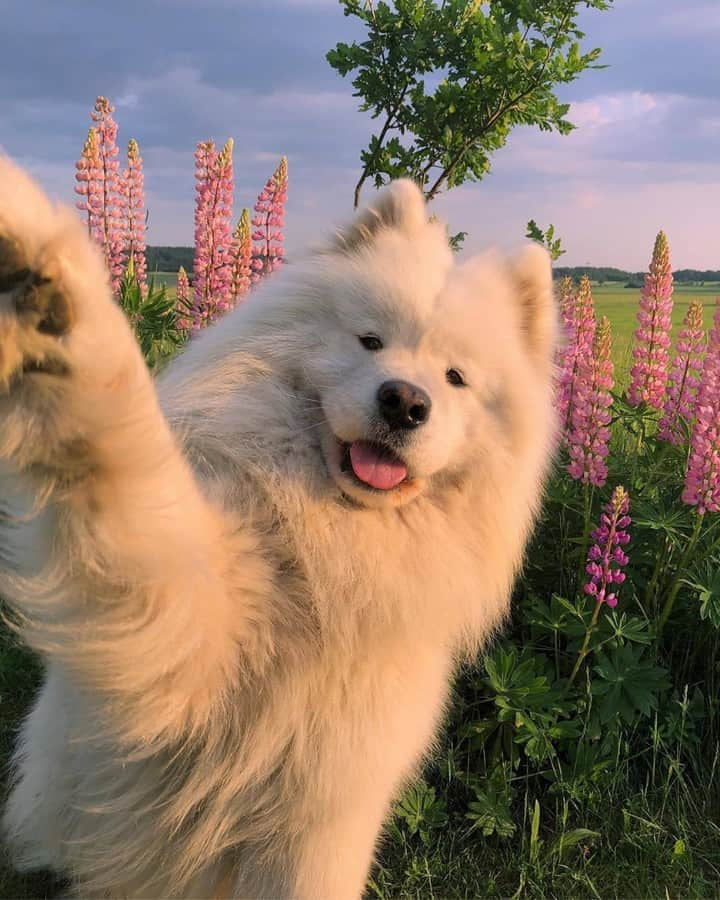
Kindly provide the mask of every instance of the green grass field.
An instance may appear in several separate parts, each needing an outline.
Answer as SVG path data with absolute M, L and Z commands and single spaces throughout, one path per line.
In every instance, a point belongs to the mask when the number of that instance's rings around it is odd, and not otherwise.
M 639 289 L 629 289 L 617 284 L 607 283 L 602 285 L 593 285 L 592 291 L 598 316 L 607 316 L 612 324 L 613 334 L 613 356 L 616 368 L 616 374 L 621 382 L 628 369 L 634 331 L 636 327 L 636 316 L 640 295 Z M 703 302 L 705 311 L 705 324 L 708 329 L 711 324 L 715 300 L 720 297 L 720 283 L 706 283 L 702 285 L 676 285 L 673 296 L 674 301 L 672 318 L 673 324 L 673 340 L 692 300 L 699 299 Z

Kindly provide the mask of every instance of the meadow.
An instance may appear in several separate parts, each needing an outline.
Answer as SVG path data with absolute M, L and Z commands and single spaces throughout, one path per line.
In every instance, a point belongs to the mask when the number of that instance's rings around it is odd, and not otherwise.
M 619 283 L 605 283 L 601 285 L 593 284 L 592 291 L 598 316 L 607 316 L 611 322 L 613 334 L 613 359 L 619 384 L 625 385 L 629 364 L 634 330 L 637 326 L 636 317 L 640 292 L 639 288 L 626 288 Z M 707 283 L 699 284 L 675 284 L 673 294 L 673 309 L 672 318 L 674 339 L 691 301 L 697 299 L 703 303 L 705 327 L 709 329 L 712 323 L 713 309 L 716 299 L 720 299 L 720 283 Z

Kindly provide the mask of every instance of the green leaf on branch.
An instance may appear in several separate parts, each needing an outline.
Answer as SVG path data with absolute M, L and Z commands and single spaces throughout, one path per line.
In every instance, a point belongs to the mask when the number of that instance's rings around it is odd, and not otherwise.
M 382 184 L 401 173 L 419 180 L 429 197 L 459 184 L 480 179 L 489 171 L 491 158 L 503 146 L 513 128 L 523 125 L 566 134 L 574 127 L 566 117 L 570 106 L 557 100 L 556 87 L 574 81 L 586 69 L 595 67 L 599 49 L 582 52 L 579 42 L 583 35 L 576 25 L 581 8 L 608 9 L 612 0 L 526 0 L 510 3 L 499 0 L 399 0 L 393 4 L 340 0 L 345 15 L 356 18 L 365 29 L 364 39 L 350 44 L 340 42 L 325 55 L 329 64 L 342 77 L 350 77 L 361 108 L 383 124 L 362 155 L 362 169 L 355 196 L 356 203 L 366 180 Z M 560 243 L 552 239 L 553 252 L 561 254 Z M 391 143 L 401 136 L 403 144 Z

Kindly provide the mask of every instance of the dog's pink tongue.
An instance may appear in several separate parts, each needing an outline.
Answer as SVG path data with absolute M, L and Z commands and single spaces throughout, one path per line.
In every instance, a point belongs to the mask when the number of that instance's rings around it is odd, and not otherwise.
M 407 477 L 407 468 L 401 461 L 383 453 L 371 444 L 363 441 L 355 441 L 350 448 L 350 457 L 353 470 L 358 479 L 378 490 L 390 490 L 402 482 Z

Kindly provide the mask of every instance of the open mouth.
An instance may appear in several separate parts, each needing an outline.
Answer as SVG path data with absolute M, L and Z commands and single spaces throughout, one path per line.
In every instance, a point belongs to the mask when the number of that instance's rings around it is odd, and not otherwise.
M 343 474 L 352 478 L 364 487 L 378 491 L 390 491 L 409 481 L 407 465 L 390 447 L 381 443 L 360 440 L 350 443 L 340 442 L 340 469 Z

